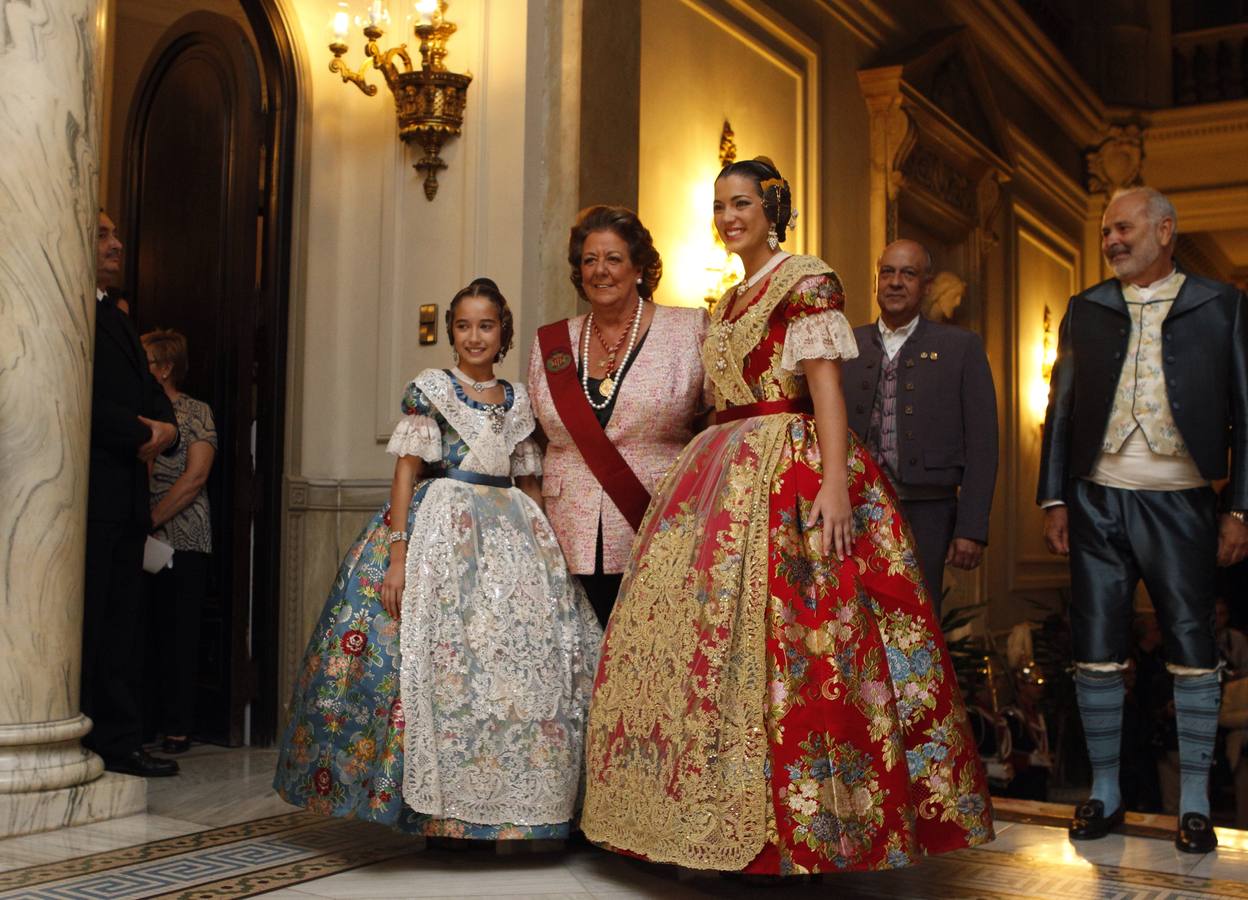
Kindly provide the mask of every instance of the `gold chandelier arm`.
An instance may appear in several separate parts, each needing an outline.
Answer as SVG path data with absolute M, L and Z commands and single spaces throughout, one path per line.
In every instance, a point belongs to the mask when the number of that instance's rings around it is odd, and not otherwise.
M 383 60 L 383 64 L 389 66 L 393 67 L 393 58 L 397 56 L 403 61 L 405 71 L 412 71 L 412 60 L 406 48 L 406 44 L 401 44 L 386 51 Z
M 406 45 L 402 44 L 387 50 L 383 53 L 374 56 L 375 67 L 383 73 L 390 88 L 394 91 L 400 72 L 394 61 L 396 57 L 404 63 L 406 72 L 410 72 L 412 68 L 411 59 L 406 49 Z
M 360 67 L 358 71 L 352 71 L 338 54 L 329 63 L 329 70 L 340 75 L 344 83 L 353 83 L 367 96 L 375 96 L 378 90 L 376 86 L 368 83 L 365 78 L 366 74 L 372 63 L 372 59 L 366 58 Z

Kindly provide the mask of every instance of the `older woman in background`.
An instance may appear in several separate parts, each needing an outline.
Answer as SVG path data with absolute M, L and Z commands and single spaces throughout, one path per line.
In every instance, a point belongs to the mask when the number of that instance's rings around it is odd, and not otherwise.
M 706 408 L 699 348 L 709 323 L 705 310 L 658 306 L 652 301 L 663 267 L 650 234 L 632 210 L 611 206 L 593 206 L 581 211 L 570 233 L 568 257 L 572 284 L 590 307 L 589 313 L 541 327 L 532 349 L 528 377 L 533 409 L 547 441 L 542 492 L 546 509 L 572 573 L 578 574 L 600 621 L 606 626 L 633 540 L 655 487 L 693 433 L 695 420 Z
M 179 390 L 188 368 L 186 337 L 176 331 L 158 330 L 141 336 L 150 368 L 174 407 L 181 440 L 175 454 L 156 458 L 151 473 L 152 526 L 154 535 L 174 547 L 173 565 L 154 576 L 151 628 L 157 673 L 157 727 L 164 735 L 163 752 L 180 754 L 190 747 L 189 735 L 194 726 L 195 693 L 201 613 L 208 586 L 212 523 L 205 489 L 218 443 L 211 407 Z

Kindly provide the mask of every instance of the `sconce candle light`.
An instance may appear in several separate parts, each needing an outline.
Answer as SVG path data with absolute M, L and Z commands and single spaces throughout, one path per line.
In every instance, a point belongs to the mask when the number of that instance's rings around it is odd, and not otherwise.
M 1032 375 L 1030 404 L 1037 422 L 1042 427 L 1048 404 L 1049 385 L 1056 358 L 1056 342 L 1053 330 L 1051 310 L 1046 303 L 1043 309 L 1041 340 L 1037 350 L 1039 366 L 1038 378 Z
M 378 43 L 391 19 L 384 0 L 370 0 L 365 18 L 355 18 L 366 39 L 365 59 L 358 70 L 353 70 L 342 60 L 349 48 L 345 42 L 351 20 L 348 3 L 340 2 L 331 22 L 335 40 L 328 46 L 334 56 L 329 65 L 330 71 L 340 75 L 344 83 L 354 83 L 366 96 L 376 96 L 377 86 L 367 83 L 366 76 L 370 67 L 380 70 L 395 99 L 399 136 L 404 142 L 420 144 L 424 154 L 414 167 L 425 174 L 424 188 L 427 199 L 433 201 L 438 189 L 437 172 L 447 166 L 439 154 L 446 140 L 460 134 L 471 76 L 446 70 L 447 41 L 458 28 L 446 18 L 447 0 L 416 0 L 414 34 L 420 40 L 421 67 L 415 70 L 405 43 L 383 51 Z

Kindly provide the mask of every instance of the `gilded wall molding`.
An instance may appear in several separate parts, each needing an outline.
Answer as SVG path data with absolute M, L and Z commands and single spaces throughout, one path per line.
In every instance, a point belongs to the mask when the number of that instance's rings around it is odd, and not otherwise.
M 1049 553 L 1044 545 L 1042 516 L 1033 496 L 1039 472 L 1043 409 L 1031 406 L 1030 390 L 1040 375 L 1037 350 L 1044 306 L 1051 307 L 1053 328 L 1064 313 L 1067 300 L 1077 291 L 1083 264 L 1079 244 L 1026 204 L 1015 199 L 1011 213 L 1012 292 L 1015 300 L 1007 305 L 1009 356 L 1003 439 L 1004 470 L 1003 503 L 994 504 L 994 519 L 1005 522 L 1006 590 L 1012 594 L 1065 587 L 1069 582 L 1068 560 Z
M 1176 207 L 1181 232 L 1204 231 L 1218 231 L 1244 228 L 1248 220 L 1248 184 L 1231 187 L 1225 187 L 1167 190 L 1166 195 Z
M 870 0 L 818 0 L 818 5 L 840 22 L 855 38 L 873 49 L 880 49 L 903 31 L 897 18 L 889 10 L 887 4 L 874 2 Z
M 1023 187 L 1051 202 L 1078 222 L 1086 221 L 1090 214 L 1090 197 L 1083 185 L 1060 167 L 1020 129 L 1011 124 L 1009 128 L 1012 143 L 1016 151 L 1016 181 Z
M 1096 142 L 1101 134 L 1107 118 L 1106 106 L 1015 0 L 941 0 L 946 13 L 969 28 L 977 45 L 1026 94 L 1035 100 L 1076 145 L 1087 146 Z
M 1248 100 L 1232 101 L 1171 108 L 1150 113 L 1146 140 L 1151 144 L 1182 142 L 1204 143 L 1210 141 L 1220 142 L 1235 135 L 1248 135 Z

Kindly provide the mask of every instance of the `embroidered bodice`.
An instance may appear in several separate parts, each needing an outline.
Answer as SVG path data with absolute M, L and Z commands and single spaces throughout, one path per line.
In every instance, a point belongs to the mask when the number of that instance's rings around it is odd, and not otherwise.
M 536 424 L 524 385 L 501 381 L 505 396 L 502 404 L 486 404 L 467 397 L 461 386 L 446 370 L 429 369 L 422 372 L 406 387 L 401 404 L 403 415 L 392 435 L 387 450 L 395 456 L 416 456 L 443 469 L 459 468 L 481 474 L 503 476 L 537 475 L 541 473 L 540 452 L 531 436 Z
M 857 347 L 852 330 L 843 313 L 844 295 L 840 280 L 825 262 L 811 256 L 794 256 L 785 260 L 771 273 L 750 305 L 728 317 L 731 293 L 716 306 L 702 350 L 703 362 L 714 391 L 716 409 L 767 401 L 800 398 L 809 394 L 802 368 L 803 359 L 849 359 L 857 356 Z

